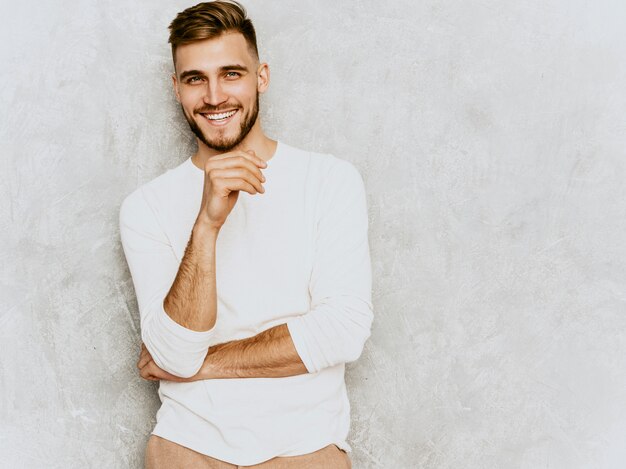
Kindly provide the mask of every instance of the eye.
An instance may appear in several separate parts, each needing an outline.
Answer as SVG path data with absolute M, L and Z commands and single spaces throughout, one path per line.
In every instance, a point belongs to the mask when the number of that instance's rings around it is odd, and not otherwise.
M 230 71 L 226 73 L 226 76 L 229 78 L 236 78 L 240 76 L 240 74 L 238 72 Z
M 200 77 L 196 76 L 193 76 L 187 79 L 187 83 L 195 83 L 200 80 Z

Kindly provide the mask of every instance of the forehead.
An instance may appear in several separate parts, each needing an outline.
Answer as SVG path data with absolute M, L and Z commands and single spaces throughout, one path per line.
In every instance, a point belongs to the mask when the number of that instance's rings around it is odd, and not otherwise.
M 238 63 L 250 66 L 255 62 L 244 36 L 240 33 L 236 32 L 229 32 L 212 39 L 208 39 L 184 45 L 178 46 L 175 53 L 177 74 L 185 70 L 192 69 L 207 71 L 215 70 L 226 64 Z

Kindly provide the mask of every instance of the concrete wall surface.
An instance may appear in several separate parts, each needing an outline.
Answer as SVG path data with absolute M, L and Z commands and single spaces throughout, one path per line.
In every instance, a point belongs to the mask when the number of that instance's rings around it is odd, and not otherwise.
M 360 359 L 346 367 L 352 417 L 350 439 L 354 468 L 615 469 L 626 467 L 626 4 L 621 0 L 513 0 L 337 1 L 245 1 L 257 29 L 262 60 L 270 63 L 272 84 L 261 100 L 263 127 L 269 135 L 301 148 L 332 153 L 353 163 L 362 173 L 368 193 L 375 315 L 372 334 Z M 184 161 L 194 150 L 194 139 L 171 93 L 167 26 L 176 13 L 194 2 L 96 0 L 41 2 L 2 2 L 0 17 L 0 215 L 1 219 L 0 390 L 0 468 L 139 468 L 159 403 L 156 384 L 140 379 L 135 366 L 140 351 L 139 320 L 133 287 L 120 244 L 117 221 L 120 203 L 134 188 Z

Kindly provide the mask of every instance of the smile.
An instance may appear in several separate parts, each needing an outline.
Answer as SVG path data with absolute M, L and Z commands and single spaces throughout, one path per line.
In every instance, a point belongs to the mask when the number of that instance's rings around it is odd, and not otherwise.
M 237 113 L 237 109 L 221 113 L 211 114 L 200 114 L 213 125 L 219 124 L 223 124 L 229 121 L 232 116 Z

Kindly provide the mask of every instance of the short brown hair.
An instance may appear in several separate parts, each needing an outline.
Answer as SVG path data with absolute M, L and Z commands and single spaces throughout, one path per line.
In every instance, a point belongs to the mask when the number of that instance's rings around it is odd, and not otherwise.
M 215 38 L 227 32 L 238 32 L 243 35 L 253 55 L 258 59 L 258 53 L 255 30 L 251 20 L 247 18 L 246 11 L 242 5 L 233 0 L 224 1 L 219 0 L 208 2 L 203 2 L 188 8 L 178 14 L 169 26 L 170 34 L 168 41 L 172 48 L 172 57 L 175 64 L 175 51 L 178 46 L 187 44 L 202 40 Z

